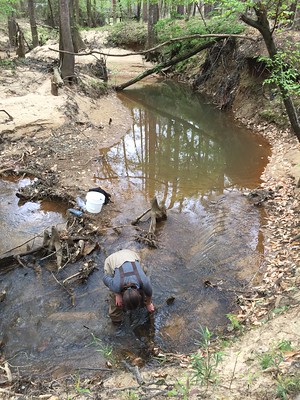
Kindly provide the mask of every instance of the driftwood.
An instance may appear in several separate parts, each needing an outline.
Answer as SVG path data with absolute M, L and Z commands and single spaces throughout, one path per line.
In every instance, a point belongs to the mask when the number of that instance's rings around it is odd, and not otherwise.
M 139 385 L 143 385 L 144 383 L 144 381 L 142 377 L 141 376 L 138 366 L 132 366 L 127 362 L 124 360 L 122 360 L 122 364 L 135 376 L 136 380 Z
M 12 121 L 13 119 L 13 118 L 6 110 L 2 109 L 1 108 L 0 112 L 2 112 L 6 113 L 9 118 L 9 121 Z
M 49 248 L 50 251 L 55 249 L 56 256 L 58 269 L 61 269 L 62 265 L 62 256 L 63 256 L 62 252 L 62 248 L 59 234 L 57 230 L 54 226 L 52 226 L 51 231 L 51 236 L 48 248 Z
M 151 247 L 157 247 L 156 228 L 157 222 L 167 219 L 166 207 L 163 205 L 159 205 L 157 201 L 156 197 L 154 197 L 151 202 L 151 208 L 144 212 L 131 223 L 135 225 L 145 216 L 149 213 L 150 215 L 150 225 L 149 229 L 147 233 L 142 233 L 136 237 L 136 241 L 141 241 L 147 243 Z
M 53 74 L 51 78 L 51 94 L 55 96 L 58 96 L 58 89 L 62 87 L 64 83 L 59 72 L 58 68 L 54 68 L 53 70 Z
M 93 261 L 91 260 L 89 260 L 86 264 L 85 262 L 83 266 L 79 271 L 79 272 L 74 274 L 67 278 L 62 282 L 63 284 L 64 285 L 71 280 L 72 280 L 75 278 L 77 278 L 79 280 L 85 281 L 89 276 L 95 269 L 96 268 Z

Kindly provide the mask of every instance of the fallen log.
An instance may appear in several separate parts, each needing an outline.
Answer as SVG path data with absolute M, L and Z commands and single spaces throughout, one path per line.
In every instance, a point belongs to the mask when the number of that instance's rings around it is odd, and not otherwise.
M 189 58 L 193 56 L 202 51 L 211 47 L 218 41 L 225 38 L 216 38 L 209 42 L 195 47 L 194 50 L 188 52 L 180 56 L 174 58 L 164 63 L 159 64 L 152 68 L 145 71 L 141 74 L 134 78 L 120 85 L 113 86 L 116 91 L 120 91 L 128 87 L 150 75 L 156 73 L 158 73 L 165 69 Z

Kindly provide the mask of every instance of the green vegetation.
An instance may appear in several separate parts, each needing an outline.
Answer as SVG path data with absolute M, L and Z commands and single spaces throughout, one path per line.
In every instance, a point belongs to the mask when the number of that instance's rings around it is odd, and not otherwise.
M 269 369 L 272 371 L 276 384 L 277 397 L 281 399 L 286 400 L 291 397 L 288 395 L 294 395 L 300 392 L 300 374 L 298 373 L 294 374 L 290 373 L 282 374 L 280 367 L 284 359 L 284 353 L 293 350 L 292 343 L 288 340 L 284 340 L 275 345 L 268 351 L 263 353 L 259 356 L 259 360 L 261 368 L 265 371 Z
M 226 314 L 226 316 L 229 320 L 230 321 L 230 325 L 226 328 L 230 331 L 236 330 L 237 331 L 242 331 L 243 329 L 243 327 L 236 316 L 233 314 Z
M 104 344 L 102 340 L 97 337 L 92 333 L 91 334 L 92 338 L 92 342 L 87 346 L 97 346 L 96 351 L 101 353 L 106 360 L 112 364 L 115 364 L 116 361 L 115 358 L 113 354 L 113 347 L 110 345 Z
M 158 21 L 155 27 L 157 36 L 157 43 L 163 43 L 173 38 L 198 34 L 201 35 L 212 34 L 237 34 L 243 32 L 244 27 L 241 23 L 237 22 L 235 18 L 232 17 L 227 20 L 221 19 L 217 16 L 206 21 L 202 21 L 198 18 L 191 18 L 190 20 L 186 21 L 170 19 L 165 19 Z M 202 38 L 204 39 L 194 38 L 172 43 L 163 47 L 161 51 L 163 59 L 171 58 L 184 53 L 192 49 L 202 41 L 203 43 L 213 39 Z M 180 64 L 175 68 L 181 68 L 181 64 Z
M 191 387 L 191 384 L 189 378 L 186 378 L 186 381 L 178 380 L 177 381 L 173 389 L 168 392 L 168 396 L 171 397 L 175 397 L 183 400 L 187 400 L 190 398 L 189 395 Z
M 286 400 L 291 397 L 290 396 L 299 394 L 300 390 L 300 374 L 296 374 L 298 375 L 290 375 L 286 376 L 278 375 L 277 378 L 277 397 L 281 399 Z
M 12 70 L 16 68 L 16 62 L 12 59 L 0 59 L 0 68 L 7 69 L 12 69 Z
M 212 334 L 207 327 L 204 328 L 200 326 L 199 332 L 201 339 L 195 343 L 200 347 L 198 352 L 193 354 L 191 358 L 191 366 L 193 371 L 192 380 L 194 380 L 201 385 L 206 385 L 206 386 L 210 383 L 217 383 L 218 375 L 216 368 L 220 362 L 222 357 L 222 353 L 218 351 L 213 351 L 211 348 L 211 342 Z
M 143 23 L 139 23 L 134 21 L 127 21 L 116 24 L 109 28 L 109 34 L 107 40 L 108 44 L 112 46 L 118 46 L 130 49 L 144 49 L 147 38 L 147 25 Z
M 270 70 L 270 77 L 265 80 L 263 84 L 274 84 L 278 86 L 282 86 L 284 90 L 286 96 L 300 96 L 300 86 L 298 81 L 299 73 L 300 45 L 296 43 L 294 46 L 293 51 L 291 44 L 290 48 L 285 51 L 279 50 L 273 58 L 265 57 L 260 57 L 258 61 L 263 61 Z
M 284 358 L 284 352 L 292 350 L 291 342 L 285 340 L 280 342 L 276 345 L 272 347 L 270 351 L 262 353 L 259 357 L 260 365 L 263 370 L 273 367 L 278 368 Z
M 87 394 L 92 392 L 89 389 L 85 388 L 82 387 L 82 383 L 81 382 L 80 377 L 78 377 L 75 383 L 75 389 L 77 393 L 82 394 L 87 393 Z
M 18 3 L 17 0 L 0 0 L 0 19 L 4 18 L 11 13 L 11 12 L 15 10 L 15 5 Z

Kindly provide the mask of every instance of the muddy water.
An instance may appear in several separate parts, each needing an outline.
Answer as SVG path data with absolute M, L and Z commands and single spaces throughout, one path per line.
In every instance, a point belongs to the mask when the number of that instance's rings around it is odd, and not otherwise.
M 0 243 L 0 255 L 18 246 L 18 252 L 26 250 L 25 242 L 35 236 L 37 236 L 35 245 L 44 239 L 38 236 L 43 230 L 56 224 L 63 225 L 65 221 L 66 206 L 49 201 L 37 202 L 25 202 L 19 199 L 16 194 L 21 187 L 32 184 L 30 179 L 15 179 L 0 180 L 1 201 L 0 216 L 0 228 L 2 233 Z
M 133 127 L 121 141 L 111 148 L 103 150 L 94 171 L 95 182 L 111 193 L 115 207 L 104 206 L 102 212 L 113 216 L 112 226 L 125 226 L 117 230 L 113 229 L 99 239 L 102 250 L 93 256 L 99 267 L 84 285 L 74 285 L 75 305 L 71 304 L 70 297 L 57 283 L 46 260 L 40 263 L 40 269 L 17 269 L 1 276 L 1 288 L 8 294 L 0 306 L 2 316 L 1 329 L 5 352 L 11 364 L 23 373 L 31 369 L 45 372 L 54 371 L 58 376 L 73 368 L 85 370 L 105 367 L 104 356 L 112 346 L 116 357 L 141 356 L 151 361 L 152 347 L 160 347 L 165 351 L 186 352 L 195 349 L 200 325 L 213 329 L 227 323 L 226 315 L 236 308 L 236 290 L 242 290 L 258 271 L 263 255 L 263 239 L 260 228 L 263 222 L 262 210 L 251 205 L 243 192 L 258 186 L 270 152 L 268 145 L 252 133 L 237 127 L 228 116 L 217 111 L 182 86 L 166 83 L 161 85 L 127 90 L 119 96 L 133 116 Z M 102 282 L 104 260 L 107 255 L 124 247 L 133 248 L 140 252 L 143 262 L 148 268 L 153 287 L 156 310 L 150 322 L 143 324 L 143 315 L 127 317 L 121 330 L 112 327 L 107 316 L 107 291 Z M 147 209 L 154 195 L 167 206 L 168 219 L 158 225 L 157 234 L 159 247 L 154 250 L 135 240 L 139 232 L 129 223 Z M 78 270 L 78 266 L 69 266 L 55 276 L 61 281 Z M 138 226 L 146 231 L 149 227 L 149 222 L 145 218 Z

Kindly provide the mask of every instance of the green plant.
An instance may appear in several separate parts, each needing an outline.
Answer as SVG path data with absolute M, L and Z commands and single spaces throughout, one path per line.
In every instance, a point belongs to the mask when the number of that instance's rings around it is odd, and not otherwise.
M 186 381 L 177 380 L 172 390 L 168 392 L 168 396 L 170 397 L 174 396 L 183 400 L 188 400 L 191 386 L 189 378 L 186 378 Z
M 298 96 L 300 95 L 300 85 L 298 81 L 299 72 L 298 71 L 299 65 L 299 61 L 300 53 L 299 46 L 295 45 L 296 47 L 292 50 L 287 49 L 286 51 L 278 51 L 273 58 L 263 56 L 259 57 L 259 61 L 263 61 L 270 70 L 270 77 L 265 80 L 263 84 L 274 84 L 280 87 L 285 91 L 285 95 L 289 96 L 293 95 Z
M 132 390 L 128 390 L 125 395 L 125 398 L 129 400 L 137 400 L 139 399 L 139 395 L 133 391 Z
M 222 353 L 220 352 L 212 351 L 211 346 L 211 342 L 212 334 L 207 327 L 204 328 L 200 326 L 200 330 L 196 331 L 201 335 L 200 341 L 195 342 L 200 348 L 198 352 L 192 355 L 191 360 L 191 365 L 193 372 L 192 379 L 194 379 L 202 385 L 207 385 L 212 382 L 213 383 L 217 383 L 218 374 L 216 369 L 222 357 Z
M 278 343 L 277 348 L 281 351 L 285 352 L 286 351 L 291 351 L 293 349 L 291 343 L 291 341 L 289 340 L 284 340 Z
M 277 378 L 277 396 L 281 399 L 286 400 L 288 399 L 288 395 L 294 395 L 299 394 L 300 390 L 300 375 L 298 374 L 296 375 L 290 376 L 286 376 L 278 375 Z
M 16 68 L 16 64 L 15 64 L 14 60 L 10 59 L 0 59 L 0 68 L 9 69 L 14 69 Z
M 280 365 L 284 358 L 284 352 L 292 350 L 292 346 L 290 341 L 286 340 L 283 340 L 271 348 L 270 351 L 262 353 L 259 357 L 260 367 L 264 370 L 271 367 L 278 369 L 279 365 Z
M 97 337 L 92 333 L 91 332 L 92 340 L 92 341 L 88 346 L 92 345 L 97 347 L 96 351 L 101 353 L 106 360 L 113 364 L 115 363 L 115 358 L 113 354 L 113 347 L 110 345 L 103 344 L 102 340 Z
M 129 21 L 125 21 L 127 22 L 122 22 L 114 25 L 110 28 L 108 32 L 107 43 L 113 46 L 120 46 L 125 48 L 134 49 L 140 48 L 144 46 L 146 42 L 147 38 L 147 25 L 142 23 L 135 22 Z
M 226 328 L 230 331 L 236 330 L 240 331 L 244 328 L 243 327 L 239 321 L 236 315 L 232 314 L 226 314 L 226 316 L 229 320 L 230 321 L 230 325 Z
M 81 382 L 80 377 L 78 377 L 75 383 L 75 388 L 76 392 L 81 394 L 84 393 L 90 393 L 90 390 L 86 388 L 82 388 L 81 386 Z

